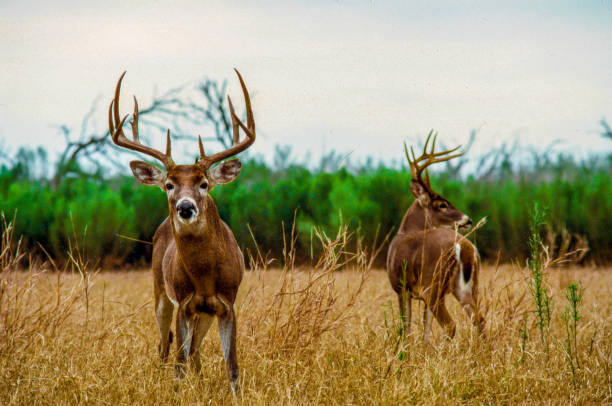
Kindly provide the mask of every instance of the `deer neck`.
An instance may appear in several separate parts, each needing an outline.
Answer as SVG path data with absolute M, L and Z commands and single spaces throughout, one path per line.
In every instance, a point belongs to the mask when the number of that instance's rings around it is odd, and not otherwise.
M 426 211 L 415 201 L 409 208 L 404 216 L 397 234 L 409 234 L 418 232 L 422 231 L 431 227 Z
M 215 254 L 217 251 L 217 246 L 223 239 L 222 233 L 223 229 L 223 224 L 218 214 L 216 206 L 209 196 L 206 206 L 203 211 L 204 220 L 197 232 L 189 233 L 179 233 L 175 221 L 171 221 L 172 227 L 172 231 L 176 246 L 179 260 L 188 271 L 193 272 L 200 268 L 208 268 L 214 265 L 216 261 Z

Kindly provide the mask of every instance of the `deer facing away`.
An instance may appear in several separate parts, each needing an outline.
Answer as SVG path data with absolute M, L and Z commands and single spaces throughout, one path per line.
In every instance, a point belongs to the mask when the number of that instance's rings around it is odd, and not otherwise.
M 412 160 L 405 146 L 405 151 L 410 167 L 412 177 L 410 188 L 415 200 L 406 213 L 396 235 L 390 243 L 387 259 L 387 272 L 392 287 L 398 296 L 401 318 L 405 334 L 410 334 L 411 312 L 411 299 L 423 300 L 425 304 L 423 317 L 425 342 L 430 340 L 433 316 L 440 323 L 448 337 L 454 337 L 455 325 L 445 306 L 445 296 L 452 292 L 481 334 L 484 328 L 484 319 L 479 315 L 477 289 L 480 260 L 476 247 L 455 230 L 470 227 L 472 220 L 431 188 L 427 167 L 435 163 L 446 161 L 461 155 L 461 153 L 452 155 L 459 147 L 438 153 L 434 152 L 436 137 L 434 136 L 430 151 L 426 151 L 432 134 L 430 133 L 426 141 L 422 155 L 417 158 L 412 150 Z M 424 170 L 426 177 L 422 178 Z
M 137 151 L 157 159 L 164 165 L 165 172 L 144 161 L 131 161 L 130 166 L 136 179 L 145 185 L 158 186 L 167 194 L 169 215 L 158 228 L 153 239 L 153 252 L 152 263 L 155 307 L 160 336 L 159 350 L 162 361 L 167 362 L 172 335 L 170 326 L 174 308 L 178 307 L 176 322 L 177 346 L 177 361 L 175 372 L 178 378 L 184 374 L 186 362 L 191 358 L 197 370 L 201 369 L 199 348 L 215 316 L 218 320 L 220 341 L 233 394 L 239 393 L 239 373 L 236 355 L 236 318 L 233 307 L 244 270 L 244 259 L 232 231 L 220 218 L 210 192 L 215 186 L 229 183 L 238 176 L 242 163 L 237 159 L 223 160 L 247 149 L 255 140 L 255 125 L 248 91 L 240 73 L 236 70 L 244 95 L 247 117 L 247 126 L 237 117 L 229 96 L 228 101 L 232 120 L 233 146 L 228 149 L 209 156 L 205 154 L 201 138 L 199 142 L 200 157 L 193 165 L 176 165 L 171 156 L 170 130 L 166 134 L 166 153 L 145 146 L 138 139 L 138 105 L 135 97 L 132 127 L 133 140 L 129 140 L 123 133 L 123 126 L 128 116 L 121 119 L 119 113 L 119 95 L 124 73 L 120 77 L 109 110 L 109 129 L 115 144 L 126 149 Z M 245 140 L 239 141 L 239 128 L 246 133 Z

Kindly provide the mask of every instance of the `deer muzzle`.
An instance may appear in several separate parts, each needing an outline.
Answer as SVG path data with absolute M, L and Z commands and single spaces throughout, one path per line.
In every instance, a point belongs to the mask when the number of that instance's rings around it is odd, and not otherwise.
M 194 222 L 198 215 L 198 210 L 195 201 L 191 198 L 185 197 L 180 199 L 177 203 L 176 208 L 179 220 L 184 223 L 188 224 Z
M 457 222 L 457 226 L 462 229 L 465 229 L 469 227 L 473 224 L 472 220 L 467 215 L 463 215 L 462 219 L 461 220 Z

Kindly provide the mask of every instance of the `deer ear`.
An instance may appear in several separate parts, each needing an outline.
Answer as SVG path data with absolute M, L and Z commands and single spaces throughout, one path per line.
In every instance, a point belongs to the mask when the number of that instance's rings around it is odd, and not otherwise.
M 425 189 L 419 182 L 412 180 L 411 179 L 410 188 L 413 195 L 416 199 L 421 207 L 425 207 L 430 204 L 431 199 L 428 192 Z
M 141 161 L 130 161 L 130 167 L 134 176 L 140 183 L 147 185 L 158 186 L 163 187 L 164 172 L 159 169 L 155 166 L 151 164 Z
M 239 175 L 241 168 L 241 163 L 239 159 L 232 159 L 223 162 L 210 170 L 209 175 L 209 179 L 213 181 L 216 184 L 224 184 L 228 183 L 232 181 Z

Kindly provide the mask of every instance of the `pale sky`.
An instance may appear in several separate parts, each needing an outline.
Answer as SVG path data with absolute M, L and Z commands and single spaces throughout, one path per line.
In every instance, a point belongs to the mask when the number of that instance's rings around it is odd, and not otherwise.
M 159 92 L 186 83 L 194 83 L 206 76 L 217 79 L 229 79 L 229 93 L 242 108 L 241 94 L 232 67 L 240 69 L 251 92 L 259 137 L 252 151 L 270 158 L 276 144 L 291 145 L 297 158 L 309 150 L 315 158 L 332 148 L 359 159 L 369 155 L 386 161 L 402 158 L 402 141 L 413 143 L 423 138 L 432 127 L 448 146 L 466 142 L 472 128 L 481 128 L 474 148 L 476 153 L 517 139 L 523 144 L 543 148 L 558 138 L 561 142 L 555 149 L 580 153 L 612 152 L 612 142 L 599 136 L 601 117 L 612 123 L 612 0 L 535 2 L 419 1 L 150 1 L 0 1 L 0 146 L 43 145 L 51 151 L 61 151 L 65 144 L 56 127 L 62 123 L 77 130 L 96 97 L 102 98 L 96 122 L 105 129 L 106 110 L 119 74 L 125 70 L 122 112 L 131 110 L 131 95 L 136 93 L 142 106 L 149 102 L 156 88 Z

